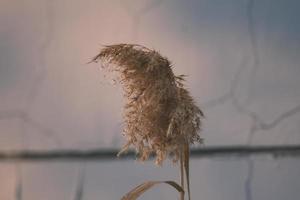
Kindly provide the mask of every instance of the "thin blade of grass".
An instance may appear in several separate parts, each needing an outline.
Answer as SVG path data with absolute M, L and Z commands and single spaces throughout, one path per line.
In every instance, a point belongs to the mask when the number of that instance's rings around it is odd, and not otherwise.
M 178 192 L 183 193 L 184 191 L 182 187 L 175 182 L 173 181 L 148 181 L 139 185 L 129 192 L 124 196 L 123 196 L 121 200 L 135 200 L 145 192 L 149 189 L 155 185 L 163 183 L 167 184 L 175 188 Z
M 189 144 L 187 141 L 184 146 L 184 165 L 186 178 L 188 195 L 188 200 L 191 200 L 190 189 L 189 171 L 189 161 L 190 153 Z
M 181 186 L 184 190 L 185 187 L 184 186 L 184 177 L 185 179 L 184 174 L 184 155 L 182 150 L 180 153 L 180 182 Z M 180 200 L 184 200 L 184 193 L 182 192 L 180 196 Z

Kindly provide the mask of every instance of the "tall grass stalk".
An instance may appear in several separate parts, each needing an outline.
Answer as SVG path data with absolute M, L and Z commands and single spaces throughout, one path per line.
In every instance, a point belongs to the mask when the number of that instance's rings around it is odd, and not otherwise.
M 124 116 L 125 126 L 122 132 L 126 138 L 126 142 L 119 154 L 127 151 L 131 145 L 136 149 L 138 155 L 138 159 L 142 161 L 147 160 L 151 154 L 155 154 L 155 163 L 160 166 L 167 157 L 171 158 L 176 164 L 179 160 L 180 166 L 180 185 L 173 181 L 149 181 L 136 187 L 122 198 L 124 200 L 131 200 L 135 199 L 148 189 L 157 184 L 162 183 L 166 183 L 172 186 L 180 192 L 181 200 L 184 200 L 184 175 L 189 199 L 190 200 L 189 177 L 189 145 L 198 142 L 202 142 L 199 132 L 201 127 L 201 119 L 203 115 L 202 111 L 196 105 L 188 91 L 183 85 L 185 75 L 174 75 L 170 61 L 166 58 L 162 56 L 156 51 L 140 45 L 128 44 L 117 44 L 113 45 L 105 46 L 98 55 L 93 58 L 92 62 L 96 62 L 101 61 L 101 66 L 105 69 L 111 72 L 117 72 L 117 79 L 123 86 L 126 103 L 124 110 Z

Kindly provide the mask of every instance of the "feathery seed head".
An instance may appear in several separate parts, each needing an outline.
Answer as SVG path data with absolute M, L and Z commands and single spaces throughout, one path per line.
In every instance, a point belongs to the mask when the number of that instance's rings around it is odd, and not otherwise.
M 153 153 L 156 155 L 156 163 L 161 165 L 167 156 L 171 156 L 176 161 L 185 142 L 192 143 L 197 142 L 201 142 L 199 132 L 203 115 L 202 111 L 198 108 L 187 90 L 183 87 L 184 75 L 175 76 L 171 69 L 171 65 L 167 58 L 161 56 L 158 52 L 149 49 L 140 45 L 126 44 L 107 45 L 92 61 L 96 62 L 101 61 L 104 67 L 110 71 L 118 72 L 118 78 L 124 89 L 125 93 L 126 103 L 124 111 L 125 125 L 123 132 L 126 137 L 127 141 L 120 153 L 126 151 L 132 144 L 140 156 L 139 159 L 144 160 L 148 159 L 149 155 Z

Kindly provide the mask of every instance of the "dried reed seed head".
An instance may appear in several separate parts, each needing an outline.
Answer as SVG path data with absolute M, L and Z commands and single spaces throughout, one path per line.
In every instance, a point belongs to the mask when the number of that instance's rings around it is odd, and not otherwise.
M 148 159 L 149 155 L 153 153 L 156 155 L 156 163 L 160 165 L 167 156 L 171 156 L 176 161 L 186 141 L 189 143 L 200 142 L 201 140 L 199 133 L 203 112 L 198 108 L 187 90 L 183 87 L 184 75 L 175 76 L 172 71 L 170 63 L 167 58 L 161 56 L 158 52 L 139 45 L 125 44 L 108 45 L 92 60 L 95 62 L 102 61 L 103 67 L 109 70 L 118 72 L 119 80 L 125 91 L 126 102 L 124 114 L 125 118 L 125 126 L 123 131 L 128 141 L 121 151 L 126 151 L 130 145 L 134 146 L 140 156 L 139 159 L 144 160 Z

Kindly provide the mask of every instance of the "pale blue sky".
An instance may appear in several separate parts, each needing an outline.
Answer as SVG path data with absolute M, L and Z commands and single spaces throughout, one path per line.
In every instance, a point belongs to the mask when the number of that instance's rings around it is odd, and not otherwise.
M 120 86 L 111 84 L 99 69 L 99 65 L 86 63 L 100 50 L 101 44 L 124 43 L 139 43 L 158 50 L 173 62 L 175 74 L 188 74 L 186 83 L 197 103 L 204 110 L 206 117 L 204 121 L 203 134 L 207 146 L 214 145 L 255 144 L 300 144 L 300 110 L 299 106 L 300 98 L 300 58 L 298 54 L 300 49 L 299 0 L 262 0 L 258 1 L 236 0 L 190 0 L 186 1 L 158 0 L 126 0 L 122 1 L 74 0 L 28 1 L 0 0 L 0 150 L 74 148 L 78 149 L 119 147 L 124 142 L 121 135 L 122 123 L 122 91 Z M 151 162 L 144 165 L 134 162 L 88 163 L 84 199 L 117 199 L 129 189 L 148 178 L 172 177 L 177 174 L 177 170 L 168 164 L 162 169 L 156 169 Z M 192 192 L 195 199 L 243 199 L 245 195 L 244 188 L 250 162 L 243 159 L 192 160 L 191 169 Z M 36 200 L 45 199 L 72 199 L 78 169 L 81 165 L 77 163 L 43 163 L 33 164 L 27 163 L 22 168 L 24 185 L 24 199 Z M 254 158 L 253 199 L 297 199 L 300 190 L 299 171 L 300 163 L 298 158 L 273 160 L 268 158 Z M 15 186 L 15 164 L 0 164 L 0 199 L 12 200 Z M 155 190 L 143 199 L 151 199 L 155 196 L 160 199 L 172 199 L 164 188 Z M 257 125 L 257 131 L 249 138 L 250 128 Z M 250 113 L 255 113 L 258 121 L 254 120 Z

